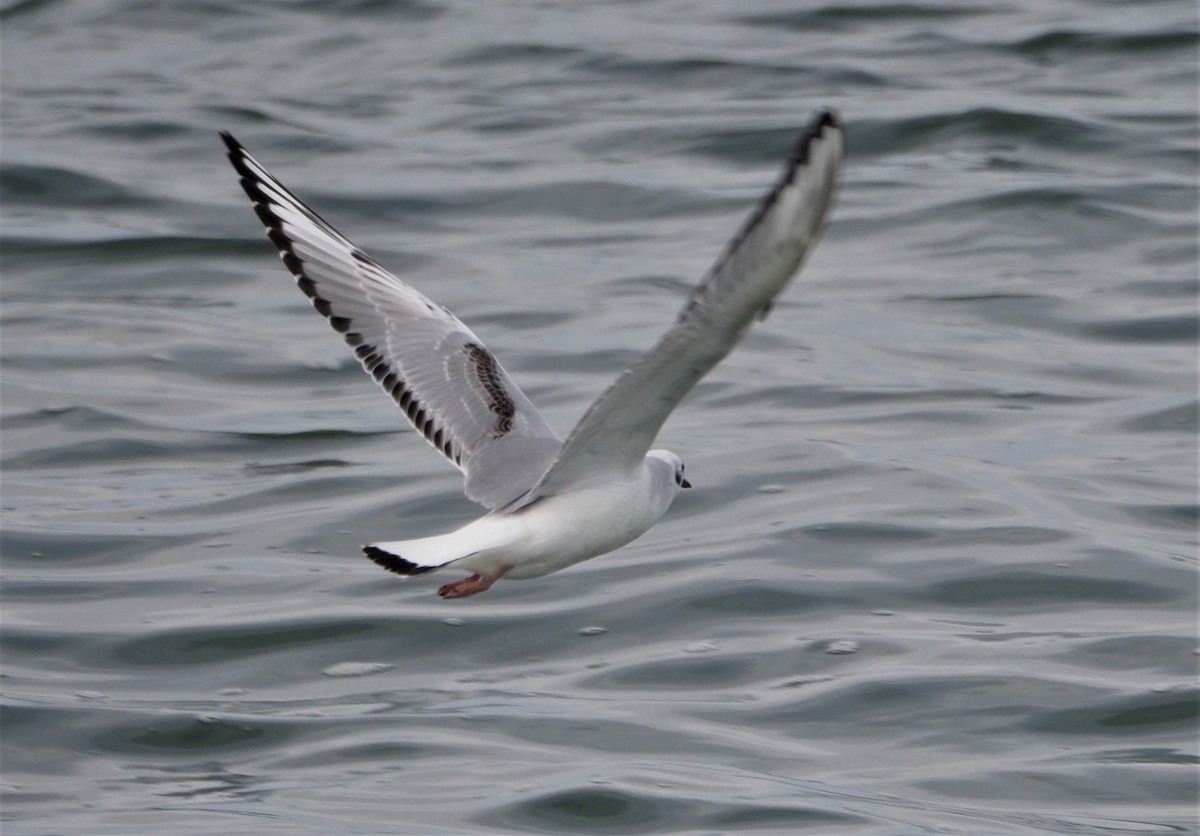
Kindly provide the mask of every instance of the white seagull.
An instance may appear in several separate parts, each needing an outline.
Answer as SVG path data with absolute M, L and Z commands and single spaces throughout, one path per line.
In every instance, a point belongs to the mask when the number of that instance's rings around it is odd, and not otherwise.
M 670 451 L 649 449 L 665 420 L 692 387 L 732 349 L 756 319 L 763 319 L 813 247 L 834 197 L 843 157 L 843 134 L 836 114 L 825 110 L 802 133 L 779 179 L 689 298 L 674 324 L 651 350 L 625 372 L 594 402 L 563 443 L 476 335 L 455 316 L 385 270 L 281 184 L 227 132 L 221 132 L 231 161 L 270 238 L 298 285 L 422 435 L 464 473 L 466 496 L 487 508 L 489 513 L 451 533 L 426 538 L 373 543 L 362 550 L 381 567 L 405 577 L 451 568 L 471 573 L 438 589 L 443 598 L 460 598 L 486 591 L 500 578 L 525 579 L 542 576 L 623 546 L 648 531 L 665 513 L 680 489 L 689 487 L 681 460 Z

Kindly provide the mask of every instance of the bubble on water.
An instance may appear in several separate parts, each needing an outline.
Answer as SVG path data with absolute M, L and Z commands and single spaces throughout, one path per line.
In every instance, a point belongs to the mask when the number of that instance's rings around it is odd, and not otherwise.
M 825 648 L 826 653 L 834 655 L 843 655 L 857 653 L 860 649 L 860 645 L 857 641 L 851 640 L 836 640 L 829 643 Z
M 589 626 L 582 628 L 578 631 L 579 635 L 589 637 L 602 635 L 608 632 L 606 628 L 598 626 Z
M 322 672 L 325 676 L 338 677 L 352 677 L 370 675 L 394 667 L 393 665 L 385 663 L 343 662 L 325 668 Z
M 462 626 L 466 623 L 462 618 L 454 617 L 448 617 L 444 619 L 444 623 L 450 626 Z

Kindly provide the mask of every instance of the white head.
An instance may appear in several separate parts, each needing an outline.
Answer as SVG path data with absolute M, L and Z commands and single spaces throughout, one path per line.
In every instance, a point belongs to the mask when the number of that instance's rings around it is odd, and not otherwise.
M 664 450 L 650 450 L 646 456 L 648 465 L 653 460 L 664 463 L 667 467 L 669 473 L 678 489 L 684 489 L 692 487 L 684 477 L 684 465 L 681 459 L 672 452 Z

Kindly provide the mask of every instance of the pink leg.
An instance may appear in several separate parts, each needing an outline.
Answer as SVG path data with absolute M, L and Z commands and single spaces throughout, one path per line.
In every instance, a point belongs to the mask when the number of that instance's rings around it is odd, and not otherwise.
M 454 598 L 468 597 L 486 591 L 507 572 L 508 567 L 491 576 L 482 576 L 474 574 L 466 578 L 444 584 L 439 588 L 438 593 L 441 597 L 449 599 Z

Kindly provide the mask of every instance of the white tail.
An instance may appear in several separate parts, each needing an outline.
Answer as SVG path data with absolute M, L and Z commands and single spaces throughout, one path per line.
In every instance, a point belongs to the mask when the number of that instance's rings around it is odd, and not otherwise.
M 430 537 L 408 540 L 381 542 L 364 546 L 363 551 L 372 561 L 384 568 L 402 576 L 414 576 L 434 571 L 456 561 L 485 552 L 501 549 L 513 545 L 521 534 L 512 517 L 499 517 L 487 515 L 454 532 Z

